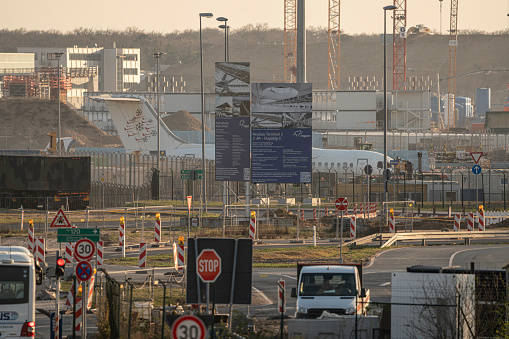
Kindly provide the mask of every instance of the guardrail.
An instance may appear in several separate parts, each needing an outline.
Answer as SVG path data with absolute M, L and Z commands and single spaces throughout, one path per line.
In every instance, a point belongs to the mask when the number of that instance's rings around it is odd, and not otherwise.
M 482 232 L 462 231 L 459 232 L 423 232 L 401 233 L 392 234 L 388 233 L 382 233 L 382 241 L 384 238 L 390 238 L 380 247 L 383 248 L 388 247 L 398 241 L 422 240 L 425 245 L 425 240 L 456 239 L 465 239 L 465 241 L 469 243 L 469 240 L 473 238 L 492 238 L 500 236 L 509 236 L 509 231 L 484 231 Z M 374 237 L 372 237 L 372 241 L 379 240 L 380 234 L 378 234 Z

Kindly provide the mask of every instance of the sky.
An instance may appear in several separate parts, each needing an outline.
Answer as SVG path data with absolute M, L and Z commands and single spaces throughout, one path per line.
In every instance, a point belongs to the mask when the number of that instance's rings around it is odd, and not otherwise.
M 80 2 L 54 2 L 50 3 L 38 0 L 25 0 L 23 1 L 6 1 L 2 5 L 2 20 L 0 28 L 7 29 L 47 30 L 52 29 L 65 32 L 81 27 L 95 30 L 108 29 L 120 30 L 130 27 L 136 27 L 147 32 L 167 33 L 189 29 L 194 30 L 199 29 L 199 12 L 209 12 L 215 14 L 213 19 L 203 19 L 203 28 L 216 27 L 219 23 L 214 19 L 221 16 L 229 19 L 228 23 L 232 30 L 250 24 L 266 24 L 270 27 L 283 28 L 284 22 L 284 0 L 169 0 L 165 1 L 157 0 L 88 0 Z M 509 0 L 458 0 L 458 15 L 457 26 L 459 30 L 478 30 L 489 32 L 504 30 L 509 27 Z M 390 0 L 341 0 L 340 28 L 343 33 L 350 34 L 383 34 L 383 7 L 394 3 Z M 442 34 L 448 34 L 451 0 L 442 0 L 442 15 L 440 15 L 440 0 L 407 0 L 407 28 L 421 23 L 439 33 L 442 25 Z M 306 26 L 328 27 L 328 0 L 306 0 Z M 390 28 L 390 19 L 388 14 L 388 32 Z

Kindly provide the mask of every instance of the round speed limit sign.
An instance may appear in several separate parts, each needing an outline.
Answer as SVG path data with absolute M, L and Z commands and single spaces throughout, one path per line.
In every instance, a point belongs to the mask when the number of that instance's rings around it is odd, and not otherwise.
M 95 251 L 95 247 L 94 243 L 90 240 L 85 238 L 80 240 L 75 244 L 74 251 L 74 256 L 77 261 L 89 261 L 91 260 L 93 256 Z
M 202 339 L 206 338 L 207 333 L 205 325 L 202 320 L 198 317 L 191 315 L 185 315 L 180 317 L 173 323 L 172 332 L 173 338 L 182 339 Z

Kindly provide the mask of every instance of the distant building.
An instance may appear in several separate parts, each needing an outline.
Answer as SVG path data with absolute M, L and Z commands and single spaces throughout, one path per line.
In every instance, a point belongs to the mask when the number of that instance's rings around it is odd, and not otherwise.
M 60 57 L 61 75 L 70 78 L 71 84 L 70 88 L 67 92 L 67 101 L 80 110 L 83 104 L 83 93 L 90 91 L 94 92 L 98 91 L 121 92 L 130 90 L 134 86 L 140 83 L 140 48 L 113 48 L 95 47 L 91 48 L 87 47 L 83 48 L 75 46 L 71 48 L 18 47 L 18 53 L 33 53 L 35 70 L 54 69 L 58 69 L 58 63 L 56 55 L 57 51 L 65 54 Z
M 27 76 L 34 73 L 35 68 L 34 63 L 34 53 L 0 53 L 0 97 L 3 96 L 5 90 L 4 87 L 4 78 L 7 77 L 10 79 L 12 77 Z M 18 93 L 21 95 L 26 91 L 23 83 L 22 86 L 18 86 L 13 88 L 14 92 Z

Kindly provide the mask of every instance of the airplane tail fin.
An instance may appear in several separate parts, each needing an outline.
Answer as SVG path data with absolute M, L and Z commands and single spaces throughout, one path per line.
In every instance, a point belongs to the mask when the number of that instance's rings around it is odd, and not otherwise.
M 157 151 L 157 140 L 158 114 L 146 99 L 140 96 L 134 95 L 109 95 L 107 96 L 95 97 L 93 100 L 105 102 L 125 148 L 127 152 L 137 151 L 148 152 L 153 151 Z M 169 150 L 184 147 L 187 143 L 172 133 L 166 125 L 160 120 L 160 150 Z

